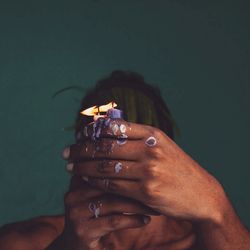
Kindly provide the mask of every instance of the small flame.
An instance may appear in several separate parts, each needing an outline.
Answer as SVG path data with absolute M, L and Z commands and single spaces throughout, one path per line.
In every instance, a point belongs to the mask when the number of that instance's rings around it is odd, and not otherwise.
M 105 105 L 99 106 L 93 106 L 80 112 L 82 114 L 88 116 L 94 116 L 104 112 L 106 112 L 110 109 L 118 106 L 117 105 L 115 102 L 111 102 Z

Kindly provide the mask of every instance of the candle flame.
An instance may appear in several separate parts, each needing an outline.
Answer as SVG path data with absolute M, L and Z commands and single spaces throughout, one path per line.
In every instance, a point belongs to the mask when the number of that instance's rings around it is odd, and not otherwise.
M 105 105 L 97 106 L 96 105 L 86 109 L 80 112 L 82 114 L 88 116 L 94 116 L 104 112 L 106 112 L 110 109 L 118 106 L 117 105 L 115 102 L 111 102 Z

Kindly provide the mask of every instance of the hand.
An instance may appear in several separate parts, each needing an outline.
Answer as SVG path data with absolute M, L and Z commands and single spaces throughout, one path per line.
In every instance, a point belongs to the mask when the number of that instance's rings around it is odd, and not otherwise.
M 85 183 L 81 179 L 73 188 L 72 190 L 65 195 L 65 227 L 64 231 L 58 240 L 55 249 L 66 249 L 79 250 L 96 249 L 94 250 L 104 249 L 105 244 L 102 240 L 104 236 L 117 230 L 142 227 L 150 221 L 150 217 L 144 214 L 155 214 L 152 210 L 140 203 L 135 201 L 134 202 L 129 199 L 114 195 L 103 194 L 100 190 L 94 188 Z M 131 213 L 134 215 L 126 215 L 123 213 Z
M 192 221 L 214 219 L 219 219 L 219 207 L 225 198 L 223 190 L 217 180 L 208 173 L 202 168 L 165 134 L 158 129 L 148 126 L 136 124 L 128 123 L 122 120 L 99 119 L 97 122 L 86 127 L 83 134 L 77 138 L 83 140 L 67 149 L 65 156 L 70 162 L 71 168 L 76 175 L 87 176 L 90 184 L 106 192 L 118 194 L 136 199 L 146 205 L 163 214 Z

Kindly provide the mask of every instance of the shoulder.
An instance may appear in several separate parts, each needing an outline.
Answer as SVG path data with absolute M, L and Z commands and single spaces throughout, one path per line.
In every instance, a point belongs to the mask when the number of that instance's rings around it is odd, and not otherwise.
M 42 216 L 28 220 L 5 225 L 0 228 L 0 250 L 16 250 L 21 249 L 32 250 L 36 249 L 38 250 L 46 248 L 57 236 L 61 234 L 64 226 L 64 215 L 60 215 L 56 216 Z

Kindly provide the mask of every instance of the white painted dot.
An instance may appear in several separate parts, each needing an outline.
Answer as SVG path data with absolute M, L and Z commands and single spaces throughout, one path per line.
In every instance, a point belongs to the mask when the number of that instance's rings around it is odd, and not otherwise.
M 120 127 L 120 131 L 123 135 L 126 131 L 126 126 L 123 124 L 121 124 Z
M 117 124 L 113 124 L 111 127 L 113 134 L 116 135 L 119 129 L 119 126 Z
M 152 137 L 147 138 L 146 142 L 145 142 L 147 146 L 152 147 L 156 145 L 157 143 L 157 141 L 155 137 L 151 136 Z
M 122 163 L 119 162 L 115 164 L 115 173 L 119 173 L 122 169 Z

